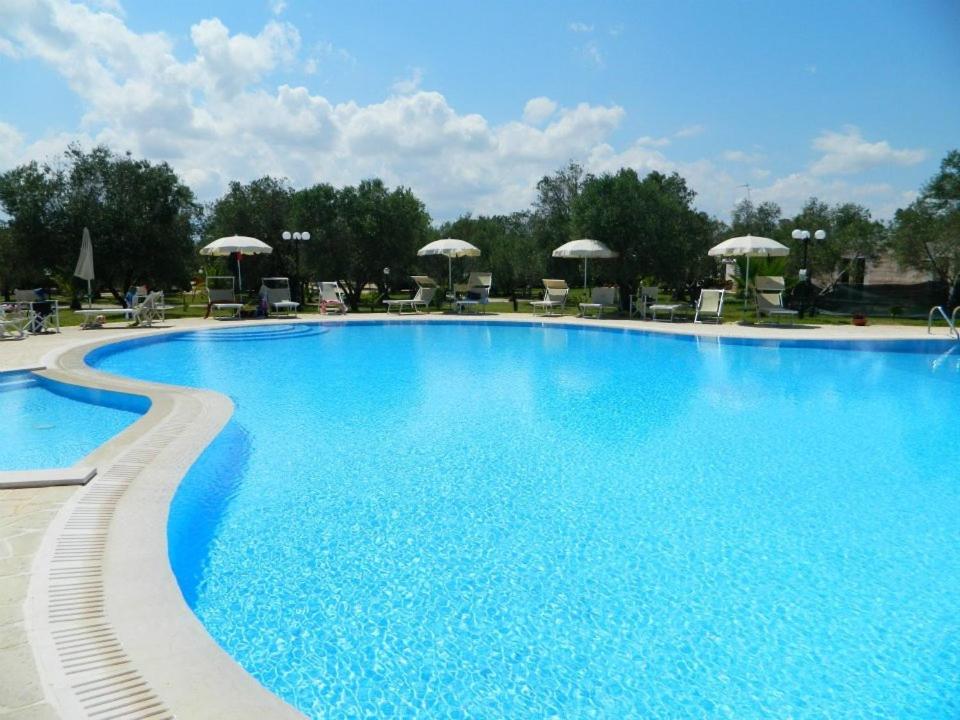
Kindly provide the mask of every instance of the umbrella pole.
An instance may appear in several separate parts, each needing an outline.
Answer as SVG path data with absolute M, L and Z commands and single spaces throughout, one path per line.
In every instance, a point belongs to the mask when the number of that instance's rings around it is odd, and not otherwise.
M 746 269 L 744 281 L 744 300 L 742 312 L 742 322 L 746 322 L 746 310 L 748 302 L 749 278 L 750 255 L 746 254 Z
M 585 292 L 587 288 L 587 275 L 588 277 L 587 268 L 588 258 L 584 257 L 584 283 L 583 285 Z
M 452 256 L 448 256 L 448 291 L 452 301 L 454 297 L 452 282 Z
M 88 309 L 92 308 L 92 297 L 91 280 L 89 279 L 87 280 L 88 284 Z

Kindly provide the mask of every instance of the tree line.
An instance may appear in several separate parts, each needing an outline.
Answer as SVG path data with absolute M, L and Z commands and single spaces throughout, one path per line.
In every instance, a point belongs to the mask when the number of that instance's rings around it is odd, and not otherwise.
M 591 263 L 592 282 L 616 284 L 627 298 L 641 282 L 655 282 L 679 297 L 690 295 L 700 284 L 718 281 L 719 266 L 706 250 L 726 237 L 750 233 L 771 237 L 793 248 L 784 273 L 795 278 L 802 254 L 790 234 L 794 228 L 826 229 L 827 241 L 809 244 L 810 266 L 825 271 L 842 268 L 846 258 L 889 253 L 903 267 L 930 273 L 951 290 L 956 304 L 960 287 L 960 151 L 951 151 L 914 201 L 885 223 L 873 219 L 865 207 L 852 203 L 829 204 L 812 197 L 794 217 L 785 217 L 776 203 L 743 201 L 734 208 L 729 223 L 694 208 L 696 193 L 680 175 L 652 172 L 643 177 L 630 168 L 594 176 L 573 163 L 540 180 L 532 207 L 511 214 L 463 217 L 434 226 L 424 205 L 408 187 L 389 188 L 378 178 L 339 188 L 323 183 L 297 190 L 285 178 L 263 177 L 248 183 L 231 182 L 221 198 L 202 205 L 169 165 L 147 161 L 100 146 L 88 151 L 72 146 L 52 163 L 27 163 L 0 175 L 0 291 L 54 284 L 79 296 L 82 285 L 72 277 L 83 227 L 89 227 L 94 241 L 97 286 L 120 302 L 132 282 L 167 288 L 185 288 L 205 269 L 197 250 L 217 237 L 236 234 L 257 237 L 275 248 L 271 255 L 244 257 L 244 276 L 251 285 L 264 275 L 284 275 L 297 285 L 309 279 L 340 279 L 355 309 L 366 286 L 376 284 L 381 292 L 413 272 L 440 273 L 436 258 L 417 258 L 416 249 L 438 237 L 457 237 L 480 247 L 483 256 L 466 262 L 493 273 L 496 293 L 509 296 L 539 285 L 542 277 L 563 277 L 575 283 L 580 274 L 576 262 L 551 258 L 550 251 L 571 239 L 590 236 L 618 251 L 618 258 Z M 283 240 L 284 231 L 310 231 L 310 241 Z M 205 270 L 230 272 L 226 263 L 219 261 Z

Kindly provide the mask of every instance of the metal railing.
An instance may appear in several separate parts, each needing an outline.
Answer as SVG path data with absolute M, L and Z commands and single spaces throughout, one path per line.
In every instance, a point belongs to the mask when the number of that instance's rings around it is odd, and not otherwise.
M 928 317 L 928 326 L 927 328 L 928 334 L 931 334 L 935 314 L 939 314 L 947 324 L 950 330 L 950 335 L 957 338 L 960 342 L 960 331 L 958 331 L 956 323 L 957 319 L 958 311 L 960 311 L 960 305 L 954 308 L 952 313 L 949 317 L 943 305 L 939 305 L 931 308 Z

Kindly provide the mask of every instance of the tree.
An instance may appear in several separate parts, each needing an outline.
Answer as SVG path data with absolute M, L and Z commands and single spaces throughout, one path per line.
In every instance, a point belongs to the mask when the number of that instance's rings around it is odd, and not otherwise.
M 119 155 L 100 145 L 87 153 L 77 146 L 70 146 L 58 166 L 30 163 L 0 175 L 0 204 L 10 217 L 11 253 L 19 265 L 18 278 L 34 278 L 36 283 L 52 280 L 63 286 L 70 285 L 84 227 L 89 227 L 94 244 L 97 286 L 109 290 L 120 303 L 127 287 L 136 279 L 155 286 L 183 286 L 189 278 L 194 248 L 192 240 L 199 211 L 192 194 L 167 164 L 134 159 L 130 154 Z
M 578 164 L 571 162 L 566 168 L 559 170 L 552 176 L 545 176 L 537 183 L 537 197 L 534 203 L 531 225 L 533 236 L 540 250 L 545 253 L 548 267 L 552 262 L 549 258 L 552 250 L 574 238 L 573 213 L 573 206 L 583 189 L 587 179 L 582 168 Z
M 224 236 L 237 235 L 254 237 L 273 247 L 273 252 L 268 255 L 259 255 L 243 258 L 244 268 L 242 276 L 250 287 L 257 283 L 259 278 L 266 276 L 289 276 L 294 284 L 300 283 L 297 274 L 297 254 L 300 249 L 293 240 L 283 240 L 282 233 L 286 230 L 310 230 L 306 228 L 291 227 L 293 201 L 294 193 L 286 180 L 265 176 L 245 185 L 235 181 L 229 184 L 227 192 L 211 205 L 205 229 L 203 244 Z M 231 271 L 236 275 L 236 267 L 232 260 Z
M 580 234 L 603 242 L 620 254 L 617 259 L 596 264 L 602 266 L 601 272 L 609 272 L 620 288 L 622 300 L 632 295 L 639 280 L 653 279 L 680 293 L 704 276 L 706 252 L 713 238 L 715 227 L 707 215 L 693 209 L 692 204 L 695 194 L 677 173 L 667 176 L 654 171 L 641 180 L 633 169 L 622 169 L 614 175 L 588 176 L 579 195 L 573 203 L 574 225 Z
M 919 197 L 906 208 L 897 211 L 892 224 L 888 247 L 902 266 L 930 272 L 948 287 L 945 299 L 950 308 L 960 303 L 960 150 L 951 150 L 942 161 L 938 172 L 922 189 Z
M 335 279 L 342 276 L 341 271 L 347 265 L 344 256 L 346 247 L 342 241 L 341 222 L 338 212 L 338 194 L 336 189 L 328 184 L 318 184 L 309 188 L 296 191 L 293 196 L 292 201 L 290 226 L 297 231 L 308 231 L 311 235 L 311 239 L 303 244 L 304 273 L 320 281 Z
M 533 235 L 530 213 L 519 212 L 510 215 L 482 216 L 474 218 L 468 215 L 460 218 L 454 222 L 442 225 L 439 230 L 440 235 L 462 239 L 475 245 L 481 250 L 481 257 L 466 260 L 467 266 L 482 267 L 492 273 L 494 286 L 498 293 L 510 296 L 515 294 L 519 288 L 539 284 L 546 266 L 546 254 L 539 246 Z
M 750 199 L 744 199 L 734 207 L 731 219 L 731 237 L 751 235 L 777 239 L 781 225 L 781 208 L 775 202 L 767 201 L 755 206 Z
M 885 229 L 882 223 L 872 219 L 870 211 L 863 206 L 853 203 L 838 204 L 832 207 L 813 196 L 792 220 L 783 223 L 783 237 L 777 238 L 792 248 L 786 266 L 786 273 L 795 278 L 803 263 L 803 241 L 793 240 L 790 232 L 794 229 L 805 229 L 812 233 L 822 229 L 827 233 L 824 241 L 808 240 L 808 265 L 824 276 L 839 271 L 837 276 L 849 267 L 852 261 L 862 257 L 867 258 L 874 257 L 880 252 L 885 241 Z
M 390 267 L 395 276 L 409 266 L 429 232 L 429 218 L 422 203 L 409 189 L 400 187 L 390 192 L 380 179 L 362 181 L 358 187 L 345 187 L 338 192 L 338 237 L 332 241 L 331 257 L 335 259 L 350 304 L 354 311 L 358 308 L 363 290 L 369 282 L 381 282 L 383 268 Z

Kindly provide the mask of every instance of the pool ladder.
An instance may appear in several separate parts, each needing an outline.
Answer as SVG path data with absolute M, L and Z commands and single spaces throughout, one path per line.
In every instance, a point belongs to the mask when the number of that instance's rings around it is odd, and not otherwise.
M 957 316 L 960 311 L 960 305 L 954 308 L 952 313 L 949 317 L 943 305 L 939 305 L 931 308 L 928 317 L 928 334 L 930 334 L 935 314 L 939 313 L 950 329 L 950 335 L 957 338 L 960 342 L 960 332 L 957 328 Z

